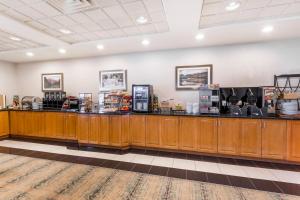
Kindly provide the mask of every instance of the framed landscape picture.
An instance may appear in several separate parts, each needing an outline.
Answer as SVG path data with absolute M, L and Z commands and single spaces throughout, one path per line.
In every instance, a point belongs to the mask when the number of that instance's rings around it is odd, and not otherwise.
M 63 91 L 63 73 L 50 73 L 48 74 L 43 74 L 41 75 L 42 79 L 42 90 L 43 92 L 54 91 Z
M 100 91 L 104 91 L 123 90 L 127 90 L 127 71 L 125 70 L 108 70 L 104 71 L 100 71 L 99 75 L 100 83 Z
M 197 65 L 193 66 L 177 66 L 176 69 L 176 90 L 195 90 L 204 85 L 212 84 L 212 72 L 213 66 L 211 65 Z

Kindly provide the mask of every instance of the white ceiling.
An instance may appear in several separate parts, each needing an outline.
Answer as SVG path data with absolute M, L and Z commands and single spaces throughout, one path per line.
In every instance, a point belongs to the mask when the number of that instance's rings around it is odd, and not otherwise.
M 300 37 L 300 0 L 236 0 L 242 4 L 236 11 L 229 12 L 224 9 L 232 1 L 226 0 L 95 0 L 84 0 L 84 4 L 80 4 L 77 10 L 65 10 L 60 4 L 60 0 L 0 0 L 0 43 L 14 47 L 8 48 L 0 47 L 0 60 L 10 61 L 14 63 L 59 59 L 83 57 L 158 50 L 244 43 L 296 38 Z M 266 25 L 274 25 L 274 32 L 267 34 L 262 34 L 261 29 Z M 136 19 L 140 16 L 145 16 L 149 21 L 145 24 L 137 24 Z M 195 36 L 199 33 L 205 34 L 205 39 L 196 42 Z M 142 39 L 149 39 L 150 45 L 146 47 L 141 44 Z M 18 42 L 8 39 L 11 35 L 23 39 Z M 62 55 L 57 52 L 58 48 L 65 48 L 68 52 Z M 67 35 L 60 32 L 60 28 L 69 30 L 73 33 Z M 36 55 L 30 58 L 25 55 L 29 51 Z M 100 44 L 105 48 L 101 51 L 95 47 Z M 54 5 L 55 1 L 59 3 Z
M 260 20 L 273 19 L 277 19 L 285 17 L 298 16 L 300 15 L 300 0 L 236 0 L 240 3 L 240 7 L 236 10 L 231 12 L 226 11 L 226 6 L 233 1 L 227 0 L 204 0 L 200 21 L 200 28 L 212 27 L 215 26 L 234 23 L 241 23 L 249 21 Z

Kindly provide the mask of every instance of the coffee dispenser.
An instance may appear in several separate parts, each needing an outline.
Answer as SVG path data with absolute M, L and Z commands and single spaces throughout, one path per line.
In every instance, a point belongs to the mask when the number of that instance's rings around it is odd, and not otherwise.
M 262 104 L 262 89 L 258 87 L 234 87 L 230 88 L 220 88 L 220 100 L 221 108 L 220 106 L 221 113 L 226 114 L 228 114 L 240 116 L 244 116 L 253 115 L 253 116 L 262 115 L 262 110 L 261 112 Z
M 132 104 L 133 102 L 132 111 L 135 112 L 152 112 L 153 100 L 153 86 L 151 85 L 133 85 L 132 88 L 132 99 L 133 97 Z

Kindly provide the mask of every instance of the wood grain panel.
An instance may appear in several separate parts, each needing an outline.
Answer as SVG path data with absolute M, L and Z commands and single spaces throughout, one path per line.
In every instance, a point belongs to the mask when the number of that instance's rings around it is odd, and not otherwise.
M 262 156 L 263 158 L 276 159 L 282 159 L 280 160 L 286 159 L 287 155 L 287 122 L 284 120 L 263 120 L 262 123 Z
M 146 146 L 149 147 L 161 147 L 160 137 L 161 121 L 161 117 L 159 116 L 146 116 Z
M 287 144 L 288 150 L 288 154 L 287 159 L 290 161 L 295 161 L 300 162 L 300 121 L 298 120 L 294 120 L 292 121 L 288 121 L 288 129 L 287 127 L 288 135 L 288 146 Z
M 190 117 L 180 117 L 179 126 L 179 149 L 184 150 L 192 151 L 196 151 L 197 149 L 197 137 L 199 133 L 200 135 L 200 126 L 198 118 Z
M 261 151 L 262 147 L 261 140 L 262 136 L 261 135 L 261 120 L 251 119 L 244 119 L 240 120 L 241 125 L 241 129 L 240 142 L 239 141 L 240 147 L 239 146 L 240 151 L 240 155 L 244 156 L 255 157 L 261 157 Z
M 177 117 L 167 117 L 163 116 L 165 117 L 161 117 L 161 131 L 160 135 L 161 141 L 161 146 L 162 148 L 171 149 L 179 149 L 179 118 Z
M 218 124 L 219 122 L 218 131 L 218 153 L 232 155 L 239 155 L 239 150 L 240 132 L 240 128 L 241 128 L 239 119 L 220 118 Z
M 210 118 L 201 118 L 200 120 L 199 118 L 200 128 L 197 139 L 197 148 L 199 152 L 212 153 L 217 153 L 218 149 L 218 119 Z
M 138 116 L 132 115 L 134 116 L 130 116 L 130 141 L 132 145 L 137 146 L 141 146 L 141 147 L 145 146 L 146 140 L 145 140 L 146 122 L 145 116 Z

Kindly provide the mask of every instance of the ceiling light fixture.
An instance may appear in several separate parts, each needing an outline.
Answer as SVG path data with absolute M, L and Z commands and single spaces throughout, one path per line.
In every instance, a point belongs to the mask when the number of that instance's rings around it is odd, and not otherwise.
M 10 37 L 8 38 L 14 41 L 21 41 L 22 39 L 14 36 L 12 36 Z
M 205 37 L 205 35 L 201 33 L 195 36 L 196 41 L 197 40 L 203 40 Z
M 274 29 L 274 27 L 270 25 L 263 27 L 262 32 L 265 33 L 269 33 L 273 31 Z
M 71 34 L 72 32 L 70 30 L 66 29 L 59 29 L 60 32 L 64 34 Z
M 65 54 L 66 53 L 66 49 L 61 48 L 57 51 L 61 54 Z
M 97 46 L 98 51 L 99 50 L 103 50 L 104 49 L 104 45 L 100 44 L 98 45 Z
M 31 57 L 35 56 L 34 55 L 34 53 L 32 52 L 26 52 L 26 56 Z
M 146 39 L 145 38 L 142 42 L 142 45 L 147 46 L 150 44 L 150 41 Z
M 239 8 L 241 4 L 239 3 L 241 2 L 236 2 L 234 1 L 230 3 L 226 6 L 226 10 L 229 11 L 233 11 Z
M 136 21 L 136 22 L 140 24 L 144 24 L 148 22 L 148 19 L 146 18 L 147 17 L 141 16 L 137 18 Z

